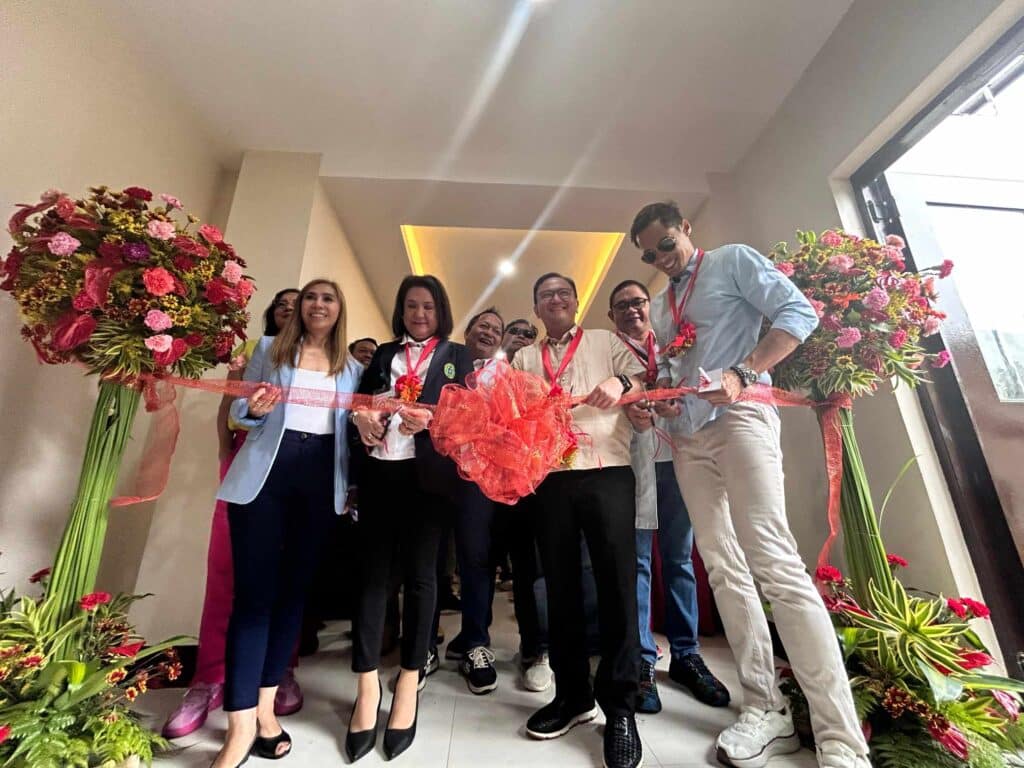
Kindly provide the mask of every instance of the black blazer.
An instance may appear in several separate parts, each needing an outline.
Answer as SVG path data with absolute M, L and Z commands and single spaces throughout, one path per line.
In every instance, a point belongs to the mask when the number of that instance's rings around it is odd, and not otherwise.
M 474 371 L 471 353 L 465 345 L 443 340 L 436 347 L 425 377 L 420 403 L 436 405 L 439 399 L 442 387 L 448 384 L 465 385 L 466 377 Z M 424 430 L 414 436 L 416 454 L 415 464 L 421 489 L 450 497 L 460 491 L 459 486 L 467 482 L 459 478 L 453 461 L 437 453 L 428 431 Z M 392 387 L 391 376 L 392 365 L 395 354 L 404 354 L 401 341 L 392 341 L 380 345 L 363 374 L 358 390 L 360 394 L 382 394 Z M 352 471 L 358 480 L 361 465 L 366 456 L 365 447 L 361 447 L 353 451 Z M 353 429 L 355 437 L 358 443 L 358 431 Z

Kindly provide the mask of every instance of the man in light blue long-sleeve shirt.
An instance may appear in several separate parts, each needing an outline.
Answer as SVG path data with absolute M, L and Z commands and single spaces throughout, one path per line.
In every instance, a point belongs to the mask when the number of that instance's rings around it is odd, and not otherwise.
M 689 239 L 691 227 L 674 203 L 653 203 L 636 215 L 630 235 L 645 261 L 670 276 L 669 286 L 652 300 L 651 321 L 663 354 L 658 366 L 661 386 L 697 385 L 698 369 L 723 371 L 720 390 L 683 398 L 680 405 L 659 404 L 673 438 L 673 463 L 744 688 L 744 706 L 737 723 L 720 733 L 716 744 L 719 762 L 737 768 L 762 768 L 772 756 L 801 748 L 786 701 L 775 682 L 772 647 L 767 622 L 755 585 L 755 578 L 769 602 L 796 676 L 808 700 L 821 768 L 869 768 L 868 750 L 856 713 L 839 647 L 828 614 L 804 566 L 786 519 L 778 411 L 772 406 L 737 400 L 744 388 L 756 382 L 771 383 L 767 371 L 795 350 L 817 326 L 816 312 L 797 288 L 762 255 L 747 245 L 727 245 L 705 253 Z M 771 327 L 762 334 L 765 318 Z

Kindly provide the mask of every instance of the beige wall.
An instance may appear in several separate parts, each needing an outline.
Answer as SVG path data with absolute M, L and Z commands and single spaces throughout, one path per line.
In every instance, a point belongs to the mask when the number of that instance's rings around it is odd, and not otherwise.
M 7 0 L 0 5 L 0 105 L 0 207 L 4 220 L 16 203 L 34 201 L 43 190 L 56 186 L 76 196 L 85 193 L 88 184 L 139 185 L 178 196 L 192 213 L 221 225 L 225 222 L 211 218 L 223 164 L 231 158 L 213 142 L 202 124 L 187 106 L 179 103 L 158 72 L 146 71 L 146 63 L 114 39 L 86 2 Z M 95 400 L 96 381 L 72 366 L 39 366 L 31 348 L 18 337 L 19 324 L 15 303 L 5 294 L 0 297 L 0 487 L 0 584 L 25 588 L 25 576 L 50 563 L 74 493 L 87 429 Z M 113 514 L 102 583 L 132 590 L 148 526 L 149 509 L 129 508 Z M 139 415 L 135 437 L 145 435 L 146 417 Z M 6 251 L 10 243 L 4 226 L 0 246 Z
M 966 3 L 959 0 L 856 0 L 822 51 L 818 54 L 759 139 L 732 173 L 711 178 L 711 199 L 695 220 L 695 240 L 706 248 L 725 242 L 745 241 L 765 250 L 779 239 L 793 239 L 796 228 L 820 230 L 845 223 L 849 228 L 860 228 L 849 206 L 849 184 L 842 180 L 1024 12 L 1024 3 L 982 0 Z M 890 549 L 912 561 L 905 580 L 912 585 L 945 593 L 977 594 L 981 593 L 915 397 L 903 390 L 895 396 L 887 391 L 859 400 L 855 408 L 856 430 L 876 500 L 881 498 L 904 462 L 917 453 L 921 466 L 910 471 L 892 498 L 881 528 Z M 812 562 L 827 532 L 823 501 L 826 487 L 819 433 L 812 414 L 791 409 L 784 414 L 783 448 L 785 453 L 790 520 L 806 560 Z M 995 647 L 994 635 L 984 626 L 987 641 Z
M 347 336 L 349 340 L 369 336 L 375 338 L 380 342 L 391 338 L 390 321 L 383 313 L 322 185 L 318 181 L 315 191 L 299 285 L 320 277 L 334 278 L 340 284 L 345 296 L 347 311 Z

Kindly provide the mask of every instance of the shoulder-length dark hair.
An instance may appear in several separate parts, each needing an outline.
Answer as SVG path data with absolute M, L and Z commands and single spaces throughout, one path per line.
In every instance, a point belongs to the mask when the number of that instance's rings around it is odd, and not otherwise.
M 288 288 L 280 290 L 276 293 L 271 303 L 264 312 L 264 335 L 269 336 L 275 336 L 282 330 L 278 327 L 274 316 L 276 307 L 283 296 L 288 293 L 293 293 L 300 294 L 299 288 Z
M 437 321 L 437 328 L 436 335 L 443 339 L 447 339 L 453 331 L 453 318 L 449 298 L 443 285 L 434 275 L 408 275 L 403 280 L 399 287 L 396 297 L 392 318 L 392 330 L 396 339 L 402 337 L 407 331 L 404 322 L 404 303 L 409 290 L 416 287 L 424 288 L 430 293 L 434 302 Z
M 328 285 L 333 289 L 339 302 L 339 315 L 328 339 L 327 356 L 330 363 L 329 374 L 335 377 L 344 369 L 348 356 L 346 337 L 347 310 L 344 296 L 340 287 L 334 280 L 321 278 L 312 280 L 301 289 L 296 308 L 286 324 L 274 339 L 270 351 L 270 358 L 275 368 L 280 368 L 285 365 L 294 365 L 305 329 L 301 314 L 301 303 L 303 295 L 313 287 L 319 285 Z

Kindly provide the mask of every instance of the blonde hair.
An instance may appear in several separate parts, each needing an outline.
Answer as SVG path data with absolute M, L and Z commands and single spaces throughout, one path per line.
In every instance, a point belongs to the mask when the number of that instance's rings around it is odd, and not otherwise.
M 341 288 L 333 279 L 319 278 L 307 283 L 300 291 L 298 305 L 286 323 L 275 337 L 270 350 L 270 357 L 275 369 L 285 365 L 294 365 L 305 330 L 301 312 L 303 295 L 315 285 L 329 285 L 335 292 L 339 302 L 339 312 L 337 320 L 327 340 L 327 354 L 330 365 L 329 374 L 335 376 L 342 371 L 345 366 L 348 356 L 346 340 L 346 302 Z

